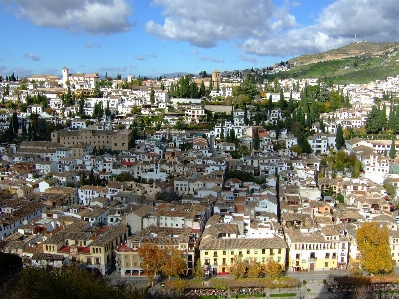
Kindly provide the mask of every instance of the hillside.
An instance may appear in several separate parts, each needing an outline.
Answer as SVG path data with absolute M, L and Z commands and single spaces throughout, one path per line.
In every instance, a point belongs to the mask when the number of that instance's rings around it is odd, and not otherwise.
M 309 55 L 304 55 L 290 60 L 291 70 L 286 72 L 280 73 L 277 77 L 288 78 L 323 78 L 331 80 L 335 83 L 343 84 L 352 83 L 367 83 L 379 79 L 385 79 L 389 76 L 395 76 L 399 75 L 399 43 L 381 43 L 357 42 L 340 48 L 317 54 Z
M 356 42 L 337 49 L 333 49 L 326 52 L 316 54 L 304 55 L 289 60 L 290 63 L 298 65 L 304 65 L 326 61 L 332 60 L 343 59 L 357 56 L 359 57 L 372 57 L 379 56 L 394 50 L 394 48 L 399 46 L 399 42 L 393 43 L 382 43 L 360 42 Z

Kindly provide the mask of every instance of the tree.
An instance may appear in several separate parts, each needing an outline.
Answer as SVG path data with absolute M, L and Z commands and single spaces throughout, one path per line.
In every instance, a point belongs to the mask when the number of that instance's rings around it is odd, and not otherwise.
M 384 188 L 388 195 L 390 199 L 396 201 L 396 189 L 393 185 L 389 178 L 388 178 L 384 180 L 383 185 Z
M 299 157 L 302 153 L 302 148 L 298 145 L 293 145 L 292 147 L 291 145 L 290 151 L 292 152 L 296 152 L 298 156 L 299 154 Z
M 282 270 L 281 264 L 276 261 L 272 260 L 270 260 L 264 264 L 263 265 L 263 271 L 266 277 L 277 278 L 281 276 Z
M 358 245 L 358 249 L 361 254 L 361 265 L 364 270 L 371 274 L 382 274 L 391 273 L 393 268 L 392 263 L 391 251 L 389 243 L 389 237 L 388 228 L 385 226 L 381 227 L 377 222 L 366 222 L 357 230 L 356 237 Z
M 112 299 L 116 298 L 121 299 L 134 298 L 139 299 L 147 297 L 143 293 L 137 289 L 119 286 L 116 287 L 108 282 L 107 278 L 97 274 L 81 269 L 78 265 L 70 264 L 61 268 L 55 268 L 49 267 L 43 268 L 28 266 L 23 268 L 23 284 L 26 297 L 34 299 L 41 298 L 53 299 L 68 298 L 83 299 L 81 298 L 106 299 Z
M 202 81 L 200 87 L 200 96 L 204 96 L 206 95 L 206 91 L 204 81 Z
M 164 275 L 168 276 L 168 278 L 178 276 L 184 273 L 184 272 L 187 268 L 186 262 L 181 253 L 180 250 L 173 246 L 164 249 L 166 252 L 160 254 L 163 254 L 165 258 L 165 262 L 162 266 L 161 270 Z
M 396 146 L 395 141 L 393 138 L 392 141 L 391 146 L 389 152 L 389 156 L 391 159 L 395 159 L 396 157 Z
M 258 128 L 256 128 L 254 134 L 253 140 L 253 144 L 254 150 L 259 150 L 260 146 L 260 140 L 259 135 Z
M 306 134 L 303 132 L 301 132 L 298 137 L 298 145 L 302 148 L 302 152 L 307 154 L 312 153 L 312 149 L 311 146 L 308 141 Z
M 102 92 L 100 90 L 100 84 L 97 82 L 94 89 L 93 94 L 93 98 L 101 98 L 102 96 Z
M 243 277 L 245 274 L 247 266 L 246 264 L 240 257 L 236 256 L 233 258 L 233 262 L 230 271 L 236 279 Z
M 345 140 L 343 134 L 343 130 L 341 124 L 339 124 L 337 128 L 336 137 L 336 146 L 337 150 L 340 150 L 345 144 Z
M 154 244 L 149 242 L 145 242 L 138 248 L 138 252 L 141 260 L 141 267 L 145 275 L 147 276 L 148 280 L 152 281 L 155 275 L 161 271 L 164 260 L 162 256 L 162 253 L 158 247 Z
M 367 117 L 366 125 L 366 129 L 367 133 L 374 133 L 372 134 L 378 133 L 382 130 L 384 125 L 381 121 L 382 121 L 381 112 L 381 110 L 375 106 L 373 106 L 371 111 L 370 112 Z
M 247 277 L 251 278 L 255 278 L 259 277 L 262 272 L 262 265 L 255 260 L 254 258 L 250 258 L 250 259 L 247 265 Z
M 17 113 L 15 111 L 12 115 L 13 132 L 16 135 L 18 135 L 19 126 L 19 122 Z
M 150 95 L 150 100 L 151 104 L 154 104 L 155 102 L 155 92 L 153 88 L 151 88 Z
M 200 280 L 202 280 L 204 276 L 204 271 L 202 267 L 200 259 L 198 258 L 196 261 L 194 271 L 194 275 L 195 279 Z
M 248 125 L 249 124 L 248 115 L 248 110 L 246 105 L 245 104 L 244 111 L 244 125 Z

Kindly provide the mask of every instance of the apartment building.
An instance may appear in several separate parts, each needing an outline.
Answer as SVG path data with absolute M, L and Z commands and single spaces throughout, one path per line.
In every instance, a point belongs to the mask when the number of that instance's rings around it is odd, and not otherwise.
M 261 263 L 269 260 L 273 260 L 279 263 L 285 270 L 287 250 L 287 244 L 282 237 L 273 234 L 271 237 L 259 238 L 236 238 L 232 239 L 228 238 L 224 239 L 216 239 L 210 238 L 202 240 L 199 247 L 200 253 L 200 260 L 206 274 L 217 275 L 230 273 L 230 269 L 233 265 L 235 256 L 247 261 L 248 261 L 252 258 Z
M 289 254 L 288 266 L 291 271 L 300 271 L 307 270 L 311 271 L 316 270 L 325 270 L 339 268 L 343 268 L 347 266 L 348 261 L 349 239 L 341 234 L 339 231 L 331 226 L 327 226 L 317 230 L 303 228 L 299 229 L 295 228 L 289 228 L 285 229 L 285 233 L 287 244 L 290 249 Z

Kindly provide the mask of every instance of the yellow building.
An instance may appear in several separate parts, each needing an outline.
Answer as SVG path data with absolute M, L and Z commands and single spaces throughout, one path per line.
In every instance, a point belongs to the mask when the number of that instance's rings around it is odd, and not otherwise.
M 320 229 L 313 229 L 303 228 L 299 229 L 295 228 L 291 228 L 285 229 L 285 234 L 289 251 L 289 258 L 288 265 L 291 271 L 300 271 L 327 270 L 341 268 L 345 268 L 348 262 L 349 244 L 349 238 L 339 231 L 332 225 L 330 226 L 326 226 Z
M 70 260 L 86 264 L 88 268 L 93 268 L 98 269 L 101 273 L 106 274 L 112 267 L 115 260 L 115 253 L 114 249 L 125 241 L 128 236 L 128 227 L 123 225 L 111 226 L 101 228 L 88 225 L 86 221 L 80 221 L 69 226 L 59 231 L 43 242 L 43 252 L 53 254 L 61 254 Z
M 223 239 L 208 239 L 202 240 L 199 247 L 201 264 L 204 268 L 206 274 L 216 275 L 217 274 L 228 274 L 233 264 L 235 256 L 241 257 L 244 260 L 248 261 L 252 258 L 260 263 L 265 262 L 271 259 L 277 262 L 279 262 L 283 269 L 285 269 L 286 263 L 287 245 L 284 239 L 274 234 L 273 237 L 263 238 L 245 238 Z

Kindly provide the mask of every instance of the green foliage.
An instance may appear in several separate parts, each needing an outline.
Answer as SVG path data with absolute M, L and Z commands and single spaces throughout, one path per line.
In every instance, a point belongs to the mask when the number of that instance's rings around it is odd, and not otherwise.
M 259 91 L 258 91 L 253 77 L 249 76 L 241 83 L 241 85 L 234 89 L 234 94 L 235 96 L 244 95 L 248 97 L 249 99 L 249 101 L 253 101 L 258 94 L 259 96 Z
M 117 181 L 121 182 L 132 181 L 133 181 L 133 177 L 130 173 L 126 172 L 123 172 L 117 176 Z
M 338 150 L 342 148 L 345 144 L 345 141 L 341 124 L 339 124 L 337 129 L 336 138 L 336 147 Z
M 144 298 L 144 292 L 137 289 L 132 289 L 121 287 L 115 287 L 99 274 L 90 274 L 89 272 L 80 270 L 76 264 L 70 266 L 66 266 L 60 269 L 54 268 L 44 268 L 28 267 L 24 268 L 23 277 L 26 295 L 30 299 L 71 299 L 69 298 L 82 299 L 90 298 L 97 299 L 112 299 L 117 298 L 121 299 L 128 298 Z
M 373 106 L 371 111 L 370 112 L 367 117 L 366 125 L 366 129 L 367 133 L 378 133 L 384 129 L 386 120 L 383 119 L 384 114 L 383 110 L 380 109 L 380 107 Z
M 396 155 L 396 146 L 395 141 L 396 140 L 392 139 L 391 148 L 390 146 L 389 156 L 391 159 L 395 159 Z
M 300 146 L 302 150 L 302 153 L 306 153 L 308 154 L 312 153 L 312 149 L 310 144 L 309 143 L 305 133 L 303 132 L 302 131 L 299 135 L 298 140 L 298 146 Z
M 93 98 L 101 98 L 102 96 L 102 92 L 100 90 L 100 84 L 98 83 L 96 83 L 93 93 Z
M 242 181 L 247 182 L 254 182 L 260 184 L 264 182 L 264 181 L 258 178 L 257 178 L 251 173 L 243 171 L 235 171 L 229 170 L 227 175 L 229 179 L 230 178 L 236 178 Z
M 356 154 L 352 153 L 348 155 L 343 150 L 339 150 L 338 152 L 322 160 L 322 167 L 325 168 L 330 164 L 332 172 L 343 171 L 351 171 L 351 175 L 353 178 L 357 178 L 363 170 L 362 164 L 357 158 Z

